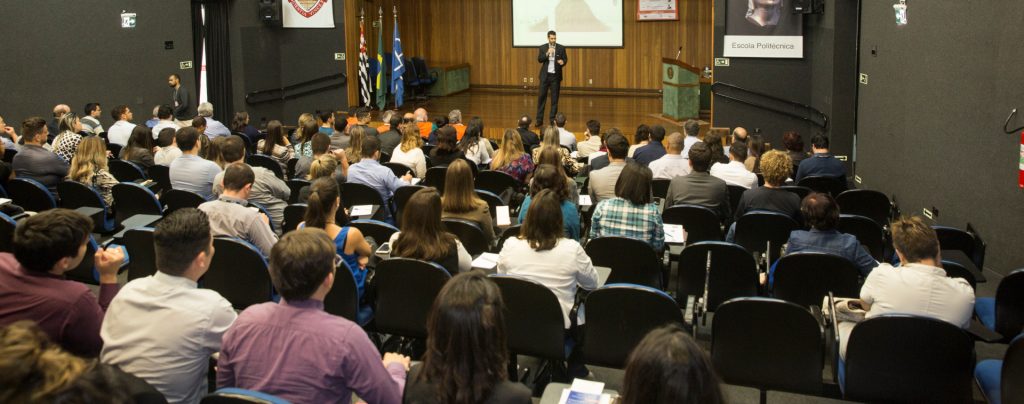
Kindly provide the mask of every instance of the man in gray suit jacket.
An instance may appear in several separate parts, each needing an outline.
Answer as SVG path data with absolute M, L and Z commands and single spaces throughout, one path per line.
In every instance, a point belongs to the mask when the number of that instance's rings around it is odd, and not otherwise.
M 690 174 L 673 178 L 670 183 L 666 198 L 670 206 L 678 204 L 692 204 L 706 207 L 717 213 L 720 221 L 724 222 L 731 217 L 731 210 L 727 185 L 724 180 L 711 176 L 709 172 L 711 161 L 711 152 L 706 143 L 698 142 L 691 147 L 688 154 L 690 165 L 692 169 Z

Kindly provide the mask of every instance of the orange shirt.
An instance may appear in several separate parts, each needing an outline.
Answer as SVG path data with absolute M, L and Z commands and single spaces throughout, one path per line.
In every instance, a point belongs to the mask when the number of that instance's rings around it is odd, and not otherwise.
M 417 122 L 416 124 L 419 129 L 422 138 L 427 139 L 432 131 L 433 129 L 433 122 Z
M 463 124 L 459 123 L 451 125 L 455 128 L 457 132 L 457 140 L 460 141 L 463 137 L 466 131 L 467 126 Z
M 358 119 L 355 117 L 349 117 L 346 120 L 348 126 L 349 124 L 349 126 L 358 124 Z
M 389 124 L 380 124 L 376 129 L 379 134 L 382 133 L 386 132 L 391 129 Z

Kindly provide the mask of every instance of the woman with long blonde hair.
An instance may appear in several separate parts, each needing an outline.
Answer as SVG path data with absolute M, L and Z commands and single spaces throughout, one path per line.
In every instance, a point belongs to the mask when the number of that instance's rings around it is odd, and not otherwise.
M 559 139 L 560 135 L 556 127 L 552 126 L 547 126 L 543 132 L 543 136 L 540 147 L 535 148 L 532 153 L 534 161 L 540 160 L 540 155 L 544 149 L 552 149 L 557 151 L 561 157 L 561 165 L 565 170 L 567 175 L 574 178 L 579 172 L 580 166 L 578 162 L 572 158 L 569 151 L 561 146 Z
M 401 144 L 393 149 L 390 162 L 403 164 L 410 167 L 417 178 L 424 178 L 427 170 L 426 163 L 426 159 L 421 148 L 423 141 L 419 134 L 419 129 L 413 124 L 403 124 L 398 128 L 402 136 Z
M 369 127 L 362 125 L 356 125 L 349 130 L 350 140 L 349 146 L 345 151 L 348 158 L 349 164 L 354 164 L 359 162 L 363 156 L 362 155 L 362 144 L 364 139 L 368 136 L 370 131 Z
M 68 179 L 91 187 L 99 193 L 109 207 L 113 207 L 112 187 L 120 182 L 108 171 L 107 149 L 102 138 L 93 136 L 84 138 L 78 145 L 77 151 L 72 159 L 68 173 Z
M 293 146 L 295 157 L 312 157 L 311 141 L 314 134 L 318 133 L 318 129 L 317 122 L 313 115 L 308 113 L 304 113 L 299 116 L 295 135 L 297 139 Z
M 503 135 L 500 148 L 497 150 L 491 162 L 490 166 L 492 170 L 503 172 L 511 176 L 521 183 L 525 183 L 533 171 L 535 166 L 532 157 L 524 151 L 524 149 L 521 138 L 517 132 L 513 129 L 506 129 Z

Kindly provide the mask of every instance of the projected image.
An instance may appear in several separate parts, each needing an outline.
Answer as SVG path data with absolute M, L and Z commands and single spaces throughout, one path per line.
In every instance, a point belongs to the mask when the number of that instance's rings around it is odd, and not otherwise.
M 557 32 L 559 43 L 569 47 L 623 47 L 623 1 L 629 0 L 512 0 L 513 32 L 513 47 L 534 47 L 545 42 L 547 31 L 553 30 Z

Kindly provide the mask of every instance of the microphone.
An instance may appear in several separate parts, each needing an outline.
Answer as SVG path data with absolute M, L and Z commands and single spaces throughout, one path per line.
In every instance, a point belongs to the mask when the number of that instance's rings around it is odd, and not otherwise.
M 682 53 L 683 48 L 681 45 L 678 49 L 677 56 L 676 54 L 676 58 L 678 61 L 681 55 L 681 51 Z

